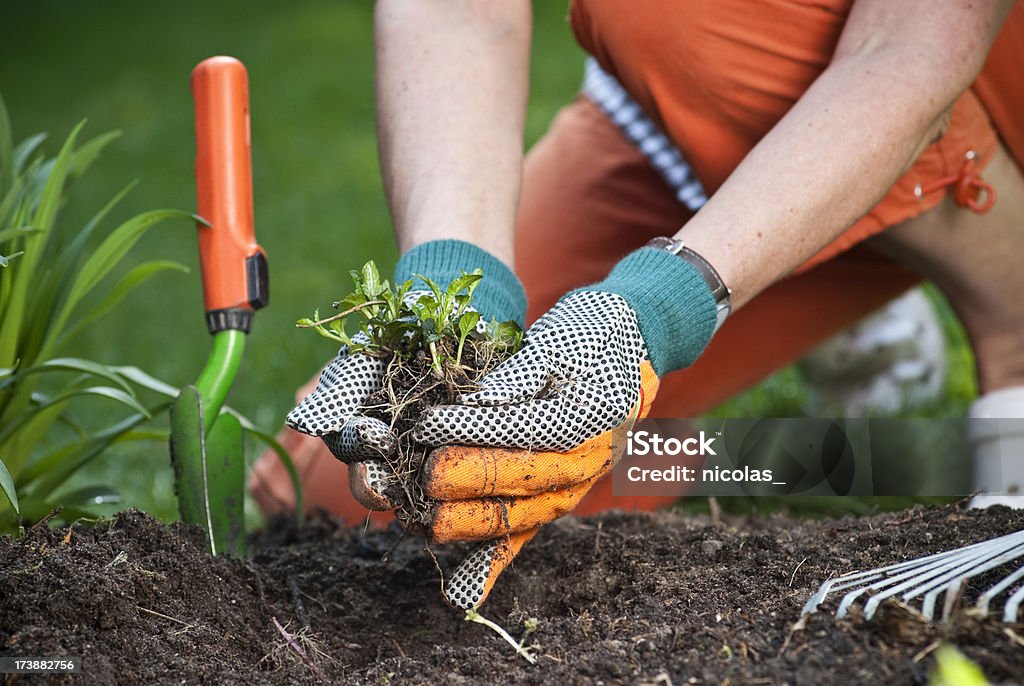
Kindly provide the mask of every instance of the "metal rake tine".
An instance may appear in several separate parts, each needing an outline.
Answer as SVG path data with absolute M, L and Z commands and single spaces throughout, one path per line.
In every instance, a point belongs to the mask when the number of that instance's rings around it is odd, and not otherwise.
M 961 569 L 952 570 L 945 580 L 937 580 L 923 587 L 903 596 L 904 601 L 909 600 L 928 590 L 924 598 L 922 611 L 927 618 L 931 619 L 934 612 L 934 606 L 939 594 L 945 592 L 951 595 L 964 580 L 975 577 L 1024 555 L 1024 538 L 1022 542 L 1010 549 L 999 552 L 1002 548 L 999 544 L 991 546 L 993 550 L 991 557 L 978 559 L 973 566 L 969 565 Z M 951 603 L 947 602 L 944 607 L 943 620 L 947 619 L 951 610 Z
M 986 614 L 989 612 L 989 607 L 991 600 L 1008 588 L 1016 581 L 1024 576 L 1024 565 L 997 584 L 989 589 L 979 596 L 976 607 L 981 613 Z
M 984 542 L 982 546 L 963 551 L 957 558 L 958 564 L 951 567 L 942 575 L 903 595 L 902 600 L 908 601 L 924 593 L 923 613 L 929 620 L 934 612 L 934 605 L 938 595 L 945 590 L 955 590 L 962 579 L 971 578 L 1024 554 L 1024 550 L 1019 550 L 1024 543 L 1024 538 L 1013 536 L 1006 536 Z M 1006 548 L 1007 544 L 1014 547 Z M 963 559 L 963 565 L 958 563 Z
M 881 602 L 904 591 L 922 580 L 932 579 L 957 566 L 963 557 L 969 556 L 967 549 L 959 549 L 917 560 L 915 565 L 907 565 L 906 571 L 847 594 L 841 602 L 837 617 L 841 618 L 861 594 L 870 591 L 877 592 L 865 605 L 865 618 L 870 619 Z
M 973 562 L 979 554 L 983 556 L 979 562 L 983 563 L 998 556 L 1001 549 L 1000 538 L 953 551 L 948 559 L 928 570 L 929 574 L 921 575 L 905 574 L 901 576 L 904 580 L 896 586 L 872 597 L 865 605 L 865 617 L 870 618 L 885 599 L 912 589 L 913 592 L 906 593 L 901 597 L 905 601 L 910 600 L 927 591 L 952 579 L 961 577 L 962 561 Z M 934 600 L 931 606 L 921 610 L 929 620 L 934 612 Z
M 807 600 L 801 614 L 807 614 L 814 611 L 824 600 L 829 593 L 843 590 L 856 586 L 860 583 L 881 578 L 891 578 L 890 573 L 928 563 L 930 561 L 947 557 L 957 551 L 944 551 L 920 558 L 904 561 L 879 568 L 857 572 L 853 572 L 827 580 L 820 586 L 818 591 Z
M 1020 605 L 1024 600 L 1024 584 L 1022 584 L 1007 601 L 1004 610 L 1003 620 L 1006 622 L 1012 622 L 1016 621 Z

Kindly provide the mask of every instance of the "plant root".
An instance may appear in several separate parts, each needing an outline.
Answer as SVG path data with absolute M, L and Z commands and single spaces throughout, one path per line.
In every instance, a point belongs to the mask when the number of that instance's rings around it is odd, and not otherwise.
M 266 662 L 276 667 L 280 665 L 285 655 L 290 655 L 298 660 L 324 681 L 324 676 L 321 667 L 323 663 L 337 664 L 337 661 L 324 650 L 322 641 L 306 625 L 294 633 L 290 633 L 286 626 L 282 626 L 276 617 L 272 617 L 272 624 L 285 640 L 276 646 L 260 660 L 260 664 Z
M 395 453 L 384 461 L 395 479 L 385 494 L 396 507 L 396 515 L 403 524 L 413 531 L 431 522 L 432 503 L 423 490 L 421 479 L 423 465 L 431 449 L 412 440 L 412 431 L 421 414 L 430 407 L 455 403 L 460 395 L 477 390 L 479 380 L 497 366 L 505 358 L 492 341 L 470 339 L 465 341 L 460 362 L 456 363 L 456 343 L 445 339 L 437 342 L 437 354 L 442 361 L 440 372 L 433 366 L 431 354 L 421 350 L 409 358 L 391 357 L 387 366 L 381 390 L 370 396 L 365 405 L 364 412 L 387 423 L 395 436 L 397 445 Z
M 492 621 L 485 618 L 474 610 L 470 609 L 465 611 L 465 621 L 470 621 L 481 624 L 493 630 L 514 648 L 517 654 L 521 655 L 525 659 L 531 664 L 536 664 L 536 659 L 530 650 L 514 639 L 504 628 Z M 527 635 L 532 632 L 528 628 Z

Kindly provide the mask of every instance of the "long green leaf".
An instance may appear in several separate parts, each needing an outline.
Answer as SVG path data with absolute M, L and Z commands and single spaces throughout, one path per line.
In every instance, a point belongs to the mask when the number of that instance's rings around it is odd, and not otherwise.
M 0 242 L 11 240 L 27 235 L 35 234 L 40 232 L 40 230 L 29 226 L 22 227 L 17 227 L 0 230 Z
M 2 489 L 16 512 L 20 512 L 20 505 L 18 499 L 17 494 L 13 480 L 4 462 L 0 459 L 0 489 Z
M 121 503 L 122 498 L 119 492 L 112 487 L 103 485 L 94 485 L 81 488 L 54 498 L 54 500 L 64 506 L 84 506 Z
M 12 133 L 8 112 L 2 94 L 0 94 L 0 198 L 12 186 L 14 177 L 12 147 L 13 146 Z M 2 222 L 2 216 L 0 216 L 0 222 Z
M 36 393 L 31 393 L 28 401 L 29 405 L 47 405 L 32 415 L 24 408 L 19 415 L 13 406 L 8 408 L 14 420 L 0 422 L 0 451 L 17 483 L 23 466 L 28 462 L 34 450 L 49 432 L 65 409 L 68 401 L 55 403 L 49 402 L 52 398 Z
M 155 260 L 138 265 L 122 277 L 112 289 L 96 304 L 67 329 L 55 345 L 56 349 L 74 339 L 82 330 L 114 308 L 127 294 L 159 273 L 166 271 L 177 271 L 185 273 L 189 273 L 189 268 L 178 262 L 166 260 Z
M 30 374 L 59 371 L 75 371 L 105 379 L 115 384 L 131 395 L 135 395 L 131 385 L 112 367 L 86 359 L 66 357 L 67 358 L 55 358 L 29 368 L 19 370 L 16 374 L 0 380 L 0 390 L 5 389 Z
M 122 132 L 115 130 L 98 135 L 83 144 L 75 151 L 75 155 L 69 170 L 70 175 L 77 178 L 84 174 L 93 163 L 99 156 L 105 147 L 115 140 L 121 137 Z
M 152 376 L 135 366 L 117 366 L 112 368 L 113 370 L 126 379 L 138 385 L 170 398 L 176 398 L 180 392 L 179 388 L 166 383 Z
M 57 396 L 29 409 L 17 418 L 11 424 L 0 431 L 0 445 L 2 445 L 26 425 L 33 418 L 41 412 L 52 408 L 73 398 L 84 396 L 96 396 L 113 400 L 130 408 L 137 412 L 149 415 L 147 411 L 133 396 L 118 388 L 103 386 L 76 388 L 62 392 Z
M 20 175 L 24 168 L 24 166 L 32 154 L 48 137 L 46 133 L 39 133 L 28 138 L 19 143 L 12 151 L 13 175 Z
M 139 430 L 129 431 L 119 436 L 114 443 L 122 443 L 140 441 L 156 441 L 164 443 L 168 441 L 170 433 L 165 429 L 137 429 Z
M 78 304 L 117 264 L 120 260 L 149 229 L 166 219 L 179 218 L 195 220 L 195 215 L 177 210 L 155 210 L 138 215 L 123 223 L 108 236 L 84 264 L 78 274 L 59 313 L 52 324 L 40 355 L 45 356 L 64 328 L 70 315 Z
M 74 128 L 55 159 L 40 198 L 38 206 L 30 223 L 42 231 L 26 239 L 25 248 L 26 254 L 19 267 L 0 327 L 0 330 L 20 332 L 24 321 L 33 321 L 37 313 L 28 312 L 26 306 L 31 289 L 36 286 L 36 268 L 42 252 L 42 243 L 47 237 L 57 213 L 67 177 L 68 169 L 73 153 L 74 145 L 78 135 L 84 125 L 84 121 Z M 7 366 L 13 363 L 18 337 L 17 333 L 0 337 L 0 366 Z M 35 361 L 27 358 L 28 363 Z
M 287 451 L 277 440 L 275 436 L 256 427 L 249 419 L 233 408 L 226 406 L 223 411 L 235 417 L 239 422 L 244 430 L 263 442 L 275 453 L 287 472 L 293 487 L 297 523 L 300 527 L 304 521 L 304 502 L 303 489 L 298 471 L 293 461 Z
M 94 457 L 111 445 L 137 441 L 157 440 L 166 443 L 170 433 L 166 430 L 134 429 L 147 418 L 140 415 L 133 415 L 113 426 L 80 440 L 68 442 L 46 454 L 35 459 L 18 475 L 16 482 L 20 485 L 29 485 L 41 477 L 56 474 L 62 469 L 71 466 L 67 471 L 68 476 L 74 473 L 90 459 Z M 155 417 L 166 409 L 169 403 L 163 402 L 147 410 Z M 82 456 L 86 456 L 83 462 Z
M 92 163 L 107 144 L 119 136 L 118 132 L 114 132 L 99 135 L 73 150 L 67 166 L 67 179 L 77 179 Z M 40 262 L 49 270 L 57 263 L 59 257 L 70 255 L 65 244 L 70 236 L 74 236 L 73 232 L 54 229 L 51 233 L 43 249 Z M 65 280 L 64 274 L 57 272 L 55 280 L 52 273 L 46 273 L 47 281 Z M 72 274 L 70 269 L 67 274 Z M 75 253 L 76 259 L 79 253 Z
M 49 175 L 38 206 L 33 224 L 45 232 L 49 231 L 53 225 L 61 203 L 61 199 L 71 167 L 74 161 L 75 147 L 78 137 L 87 122 L 83 119 L 72 130 L 57 156 L 53 161 L 53 167 Z
M 24 190 L 24 182 L 20 177 L 16 177 L 8 188 L 0 196 L 0 226 L 10 226 L 14 225 L 13 216 L 15 209 L 22 198 L 22 194 Z
M 32 303 L 33 310 L 45 314 L 36 318 L 32 332 L 23 347 L 24 354 L 34 358 L 46 337 L 51 334 L 54 319 L 58 314 L 57 303 L 66 301 L 81 259 L 86 252 L 88 243 L 96 229 L 107 216 L 134 187 L 137 182 L 131 182 L 123 188 L 95 214 L 75 236 L 71 243 L 54 259 L 50 260 L 52 264 L 36 293 L 36 297 Z
M 86 464 L 100 454 L 122 435 L 147 420 L 148 416 L 141 414 L 134 414 L 112 426 L 95 434 L 87 441 L 65 446 L 32 462 L 19 476 L 17 482 L 20 487 L 31 484 L 33 492 L 44 493 L 51 493 Z M 169 406 L 170 402 L 162 402 L 146 410 L 151 415 L 156 415 L 165 411 Z

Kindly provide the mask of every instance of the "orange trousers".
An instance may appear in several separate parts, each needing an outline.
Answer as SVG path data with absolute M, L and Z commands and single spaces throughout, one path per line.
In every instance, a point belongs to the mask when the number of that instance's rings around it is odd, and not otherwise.
M 1024 40 L 1024 3 L 1016 4 L 975 85 L 959 101 L 947 136 L 933 144 L 879 206 L 801 271 L 767 289 L 729 319 L 694 366 L 665 376 L 651 417 L 696 417 L 799 357 L 819 343 L 918 283 L 921 277 L 857 244 L 869 235 L 924 212 L 950 194 L 947 188 L 922 199 L 913 187 L 956 172 L 965 150 L 973 149 L 987 160 L 999 137 L 1024 169 L 1024 87 L 1020 80 Z M 591 102 L 581 98 L 564 109 L 527 157 L 517 228 L 517 272 L 525 285 L 530 305 L 528 321 L 538 317 L 569 289 L 603 279 L 617 260 L 654 237 L 674 233 L 690 216 L 652 167 Z M 347 466 L 332 457 L 320 440 L 285 430 L 279 437 L 301 472 L 307 511 L 320 506 L 356 525 L 367 519 L 377 525 L 393 519 L 391 513 L 369 513 L 348 494 Z M 267 452 L 255 464 L 249 487 L 264 513 L 295 508 L 290 481 L 274 454 Z M 585 514 L 612 507 L 652 509 L 672 499 L 612 497 L 607 478 L 586 496 L 575 512 Z M 682 148 L 711 192 L 721 180 L 716 166 L 730 161 L 707 156 L 715 152 Z M 608 34 L 582 37 L 601 58 L 615 38 Z M 622 60 L 628 72 L 624 84 L 650 73 L 648 64 Z M 586 15 L 573 15 L 578 37 L 593 27 Z M 688 137 L 671 122 L 663 121 L 674 139 Z M 590 3 L 611 12 L 616 3 Z M 299 391 L 300 397 L 312 390 L 315 380 Z

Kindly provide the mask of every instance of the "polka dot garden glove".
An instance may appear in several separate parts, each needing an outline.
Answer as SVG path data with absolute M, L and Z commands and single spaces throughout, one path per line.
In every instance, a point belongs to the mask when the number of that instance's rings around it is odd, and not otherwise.
M 292 429 L 321 438 L 336 457 L 349 464 L 350 487 L 355 497 L 369 509 L 390 509 L 391 505 L 379 493 L 375 485 L 380 483 L 387 473 L 380 461 L 396 449 L 396 441 L 388 425 L 378 419 L 361 415 L 361 409 L 366 400 L 382 387 L 387 360 L 361 354 L 351 354 L 343 347 L 336 357 L 324 370 L 315 390 L 289 413 L 286 422 Z M 423 275 L 441 284 L 447 284 L 462 274 L 481 267 L 487 276 L 474 291 L 473 306 L 487 319 L 524 321 L 526 301 L 522 286 L 509 268 L 485 251 L 464 241 L 440 240 L 419 245 L 403 255 L 395 269 L 395 283 L 401 283 L 416 274 Z
M 695 267 L 663 249 L 641 248 L 620 262 L 605 281 L 567 294 L 526 332 L 524 348 L 482 380 L 478 391 L 461 396 L 457 405 L 434 407 L 423 414 L 413 436 L 422 443 L 439 447 L 428 457 L 423 484 L 427 495 L 436 500 L 428 533 L 433 542 L 467 540 L 483 542 L 446 581 L 445 592 L 452 605 L 466 609 L 480 606 L 500 574 L 540 526 L 572 510 L 596 481 L 609 472 L 618 456 L 612 453 L 616 430 L 622 431 L 650 410 L 661 374 L 690 365 L 703 350 L 715 329 L 716 306 L 710 289 Z

